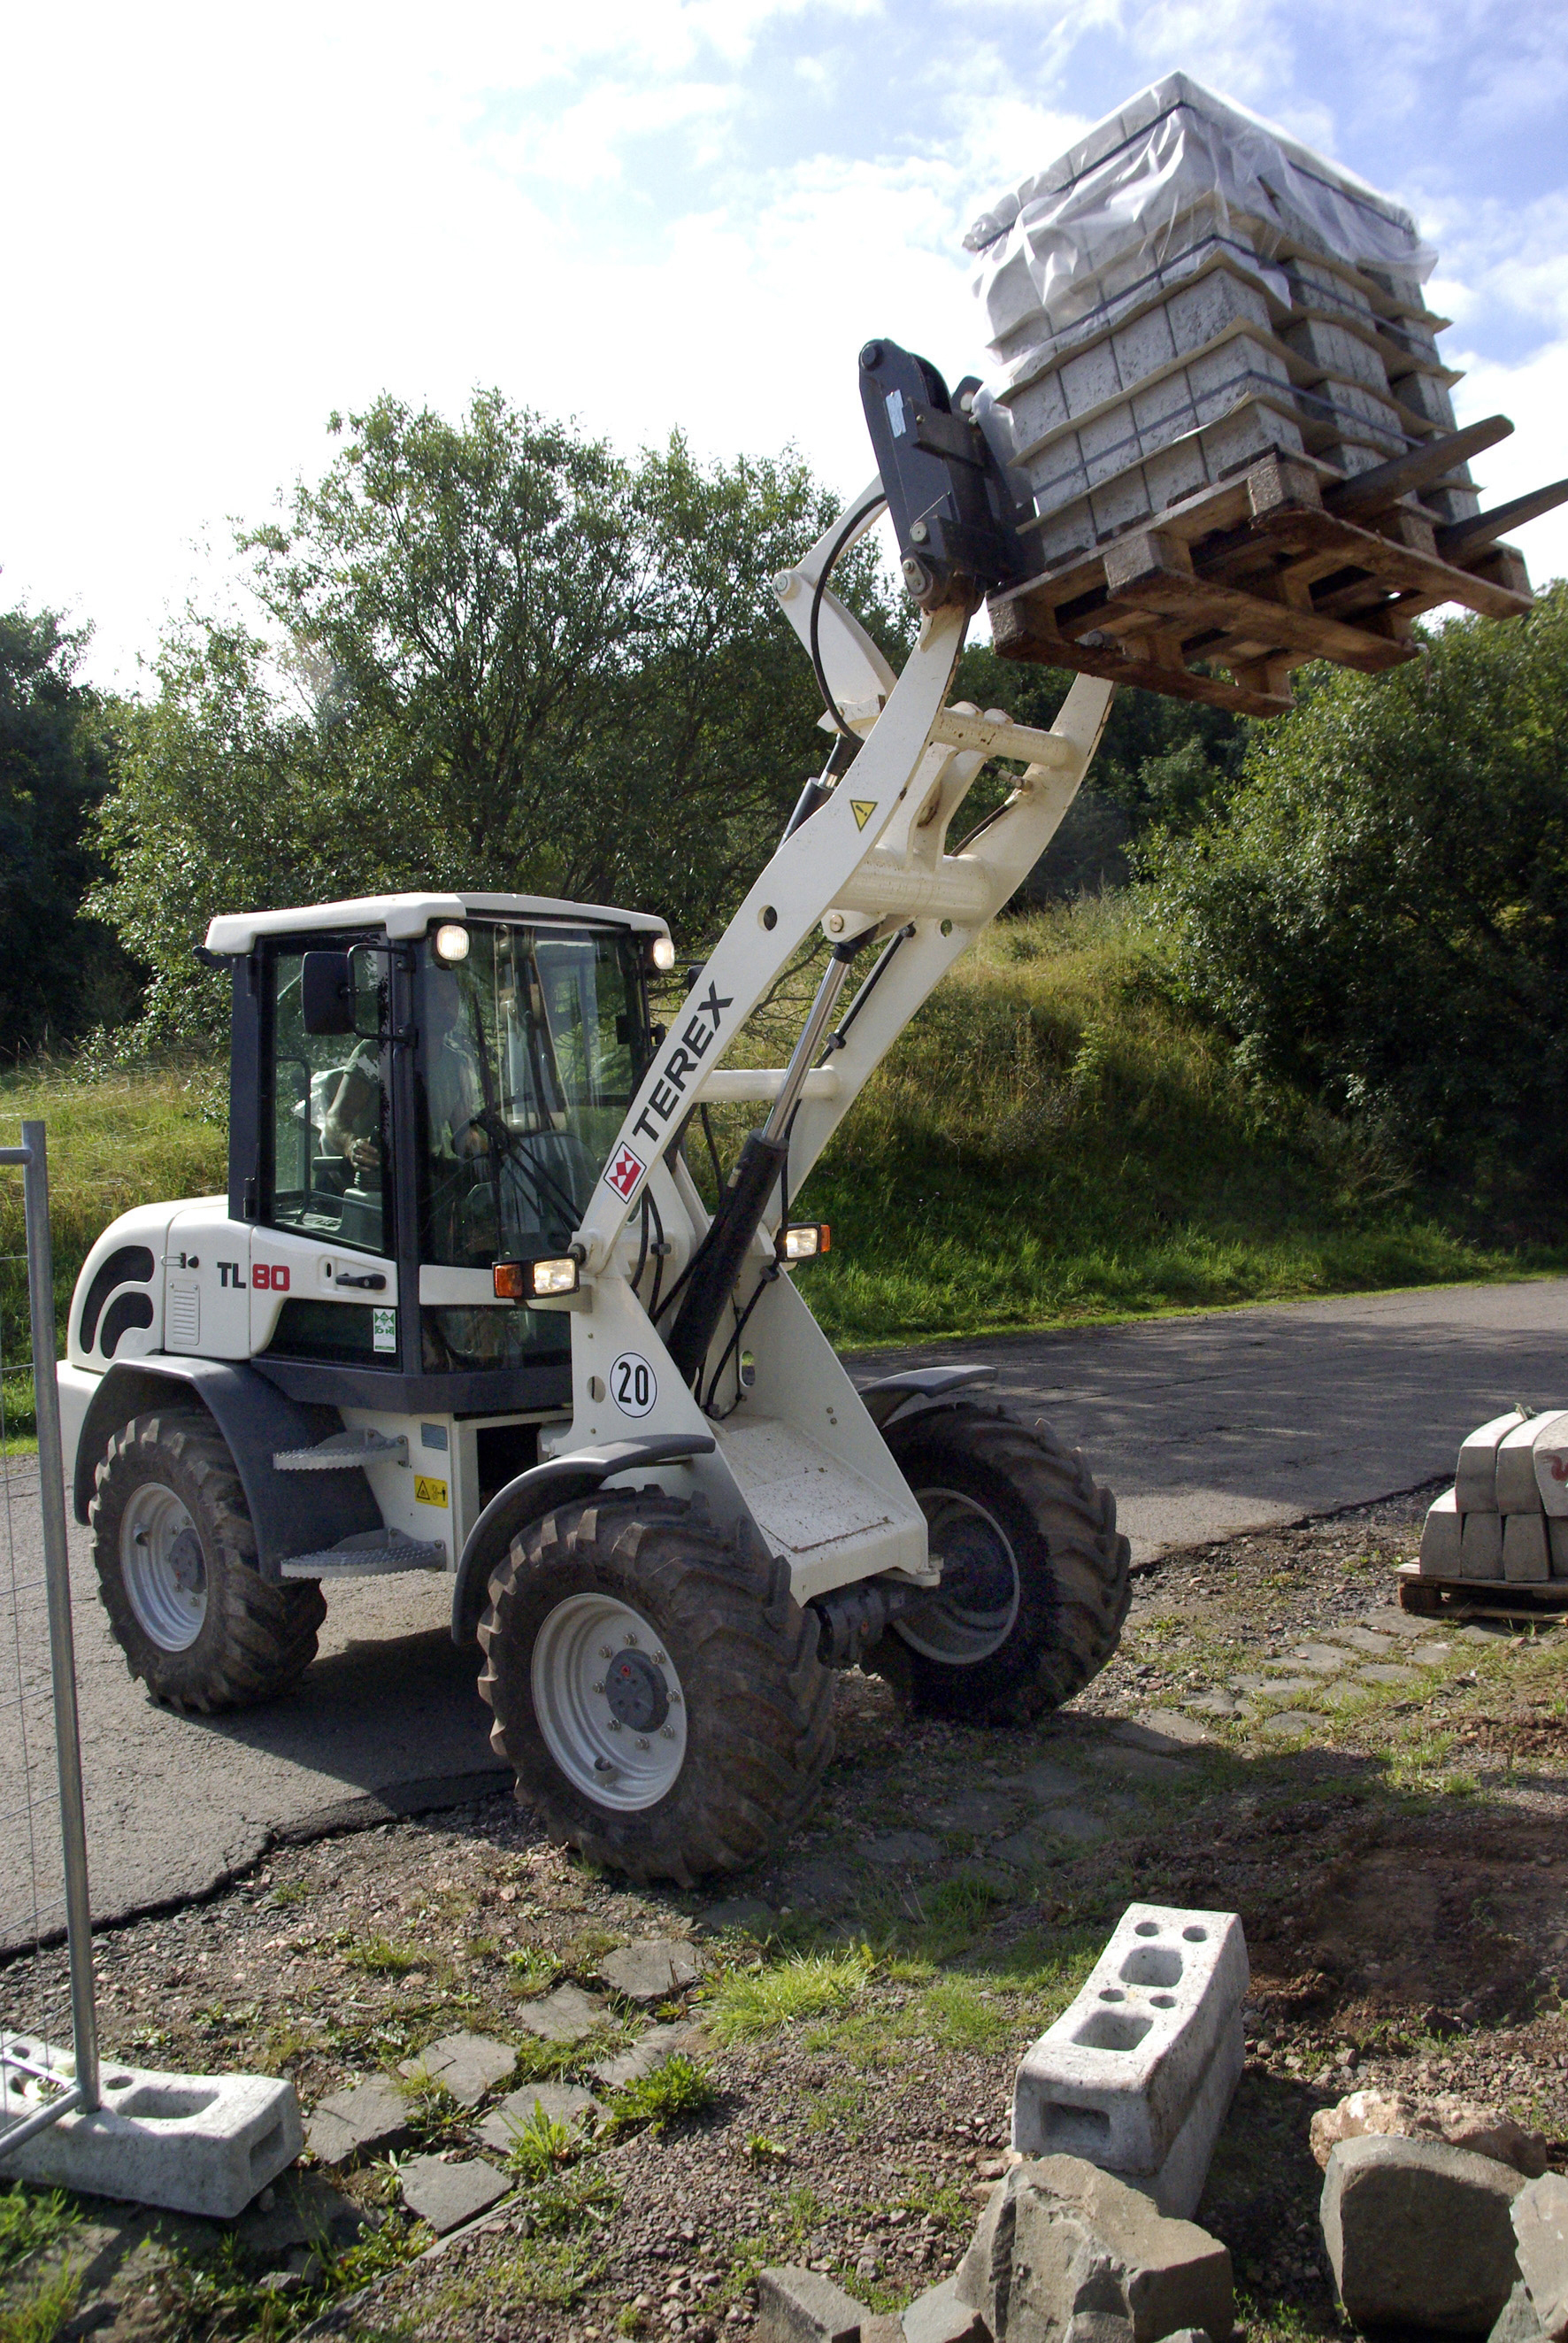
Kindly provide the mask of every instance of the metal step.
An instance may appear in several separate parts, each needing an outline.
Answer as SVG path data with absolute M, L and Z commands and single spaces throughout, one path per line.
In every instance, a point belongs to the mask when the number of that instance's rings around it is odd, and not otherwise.
M 408 1442 L 405 1435 L 390 1436 L 366 1426 L 338 1433 L 313 1447 L 275 1453 L 271 1463 L 276 1471 L 307 1472 L 352 1469 L 376 1458 L 393 1457 L 406 1466 L 408 1462 Z
M 383 1529 L 352 1534 L 329 1550 L 289 1557 L 281 1564 L 281 1575 L 286 1579 L 343 1579 L 421 1571 L 440 1571 L 446 1569 L 446 1548 L 439 1543 L 417 1540 Z

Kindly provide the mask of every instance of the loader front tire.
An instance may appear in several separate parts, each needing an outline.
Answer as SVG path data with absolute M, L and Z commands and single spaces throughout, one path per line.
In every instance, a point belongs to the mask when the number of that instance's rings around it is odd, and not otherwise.
M 1115 1650 L 1130 1601 L 1129 1544 L 1116 1531 L 1115 1498 L 1044 1425 L 1027 1426 L 1000 1405 L 970 1403 L 920 1413 L 885 1433 L 889 1446 L 927 1516 L 932 1552 L 944 1555 L 944 1584 L 931 1600 L 900 1614 L 866 1664 L 890 1679 L 919 1713 L 974 1724 L 1013 1723 L 1066 1703 L 1102 1667 Z
M 206 1413 L 172 1408 L 136 1418 L 116 1434 L 96 1471 L 90 1516 L 101 1598 L 132 1674 L 157 1698 L 184 1710 L 211 1712 L 255 1704 L 286 1690 L 313 1660 L 326 1608 L 317 1582 L 267 1584 L 259 1574 L 255 1530 L 230 1452 Z
M 791 1598 L 788 1567 L 750 1541 L 720 1535 L 704 1511 L 651 1490 L 562 1506 L 520 1534 L 493 1574 L 478 1633 L 486 1661 L 478 1688 L 493 1712 L 492 1745 L 516 1770 L 518 1797 L 538 1809 L 552 1837 L 637 1880 L 667 1878 L 685 1886 L 704 1874 L 741 1868 L 784 1839 L 813 1804 L 833 1748 L 832 1678 L 817 1659 L 818 1623 Z

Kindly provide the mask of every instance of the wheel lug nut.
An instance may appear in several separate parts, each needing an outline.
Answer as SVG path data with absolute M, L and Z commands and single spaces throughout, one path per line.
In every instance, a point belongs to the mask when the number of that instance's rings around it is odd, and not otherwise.
M 668 1741 L 673 1741 L 677 1737 L 674 1726 L 667 1725 L 662 1730 L 662 1737 Z
M 608 1644 L 599 1647 L 598 1656 L 607 1660 L 614 1656 L 614 1647 Z
M 667 1656 L 663 1649 L 656 1649 L 653 1654 L 654 1663 L 660 1665 L 667 1664 Z
M 638 1749 L 646 1751 L 649 1748 L 650 1745 L 648 1739 L 638 1735 L 634 1743 Z
M 606 1689 L 604 1682 L 600 1681 L 594 1684 L 591 1688 L 594 1694 L 600 1696 L 604 1695 Z

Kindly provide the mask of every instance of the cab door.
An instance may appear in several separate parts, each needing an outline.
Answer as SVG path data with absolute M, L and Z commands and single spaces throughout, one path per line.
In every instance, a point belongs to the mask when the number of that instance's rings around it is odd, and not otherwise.
M 395 1369 L 398 1363 L 399 1298 L 395 1251 L 385 948 L 368 937 L 330 934 L 281 940 L 267 954 L 262 1052 L 263 1175 L 252 1248 L 250 1323 L 252 1348 L 303 1359 Z M 307 1032 L 301 1006 L 305 955 L 318 950 L 347 951 L 354 981 L 352 1033 Z

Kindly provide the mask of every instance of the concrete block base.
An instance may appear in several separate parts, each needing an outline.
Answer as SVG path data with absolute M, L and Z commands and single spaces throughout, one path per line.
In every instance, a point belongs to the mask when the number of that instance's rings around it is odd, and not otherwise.
M 1130 1906 L 1073 2004 L 1023 2057 L 1015 2078 L 1012 2142 L 1024 2155 L 1080 2157 L 1150 2196 L 1166 2217 L 1185 2217 L 1199 2201 L 1214 2144 L 1243 2064 L 1241 2007 L 1250 1976 L 1241 1924 L 1236 1915 L 1135 1905 Z
M 59 2187 L 210 2217 L 232 2218 L 297 2158 L 305 2142 L 295 2087 L 286 2081 L 246 2075 L 194 2076 L 144 2070 L 106 2060 L 102 2072 L 102 2106 L 93 2113 L 72 2111 L 6 2156 L 0 2130 L 0 2177 Z M 68 2081 L 75 2077 L 72 2058 L 31 2036 L 0 2036 L 0 2061 L 12 2122 L 22 2120 L 47 2102 L 29 2067 L 42 2063 Z

